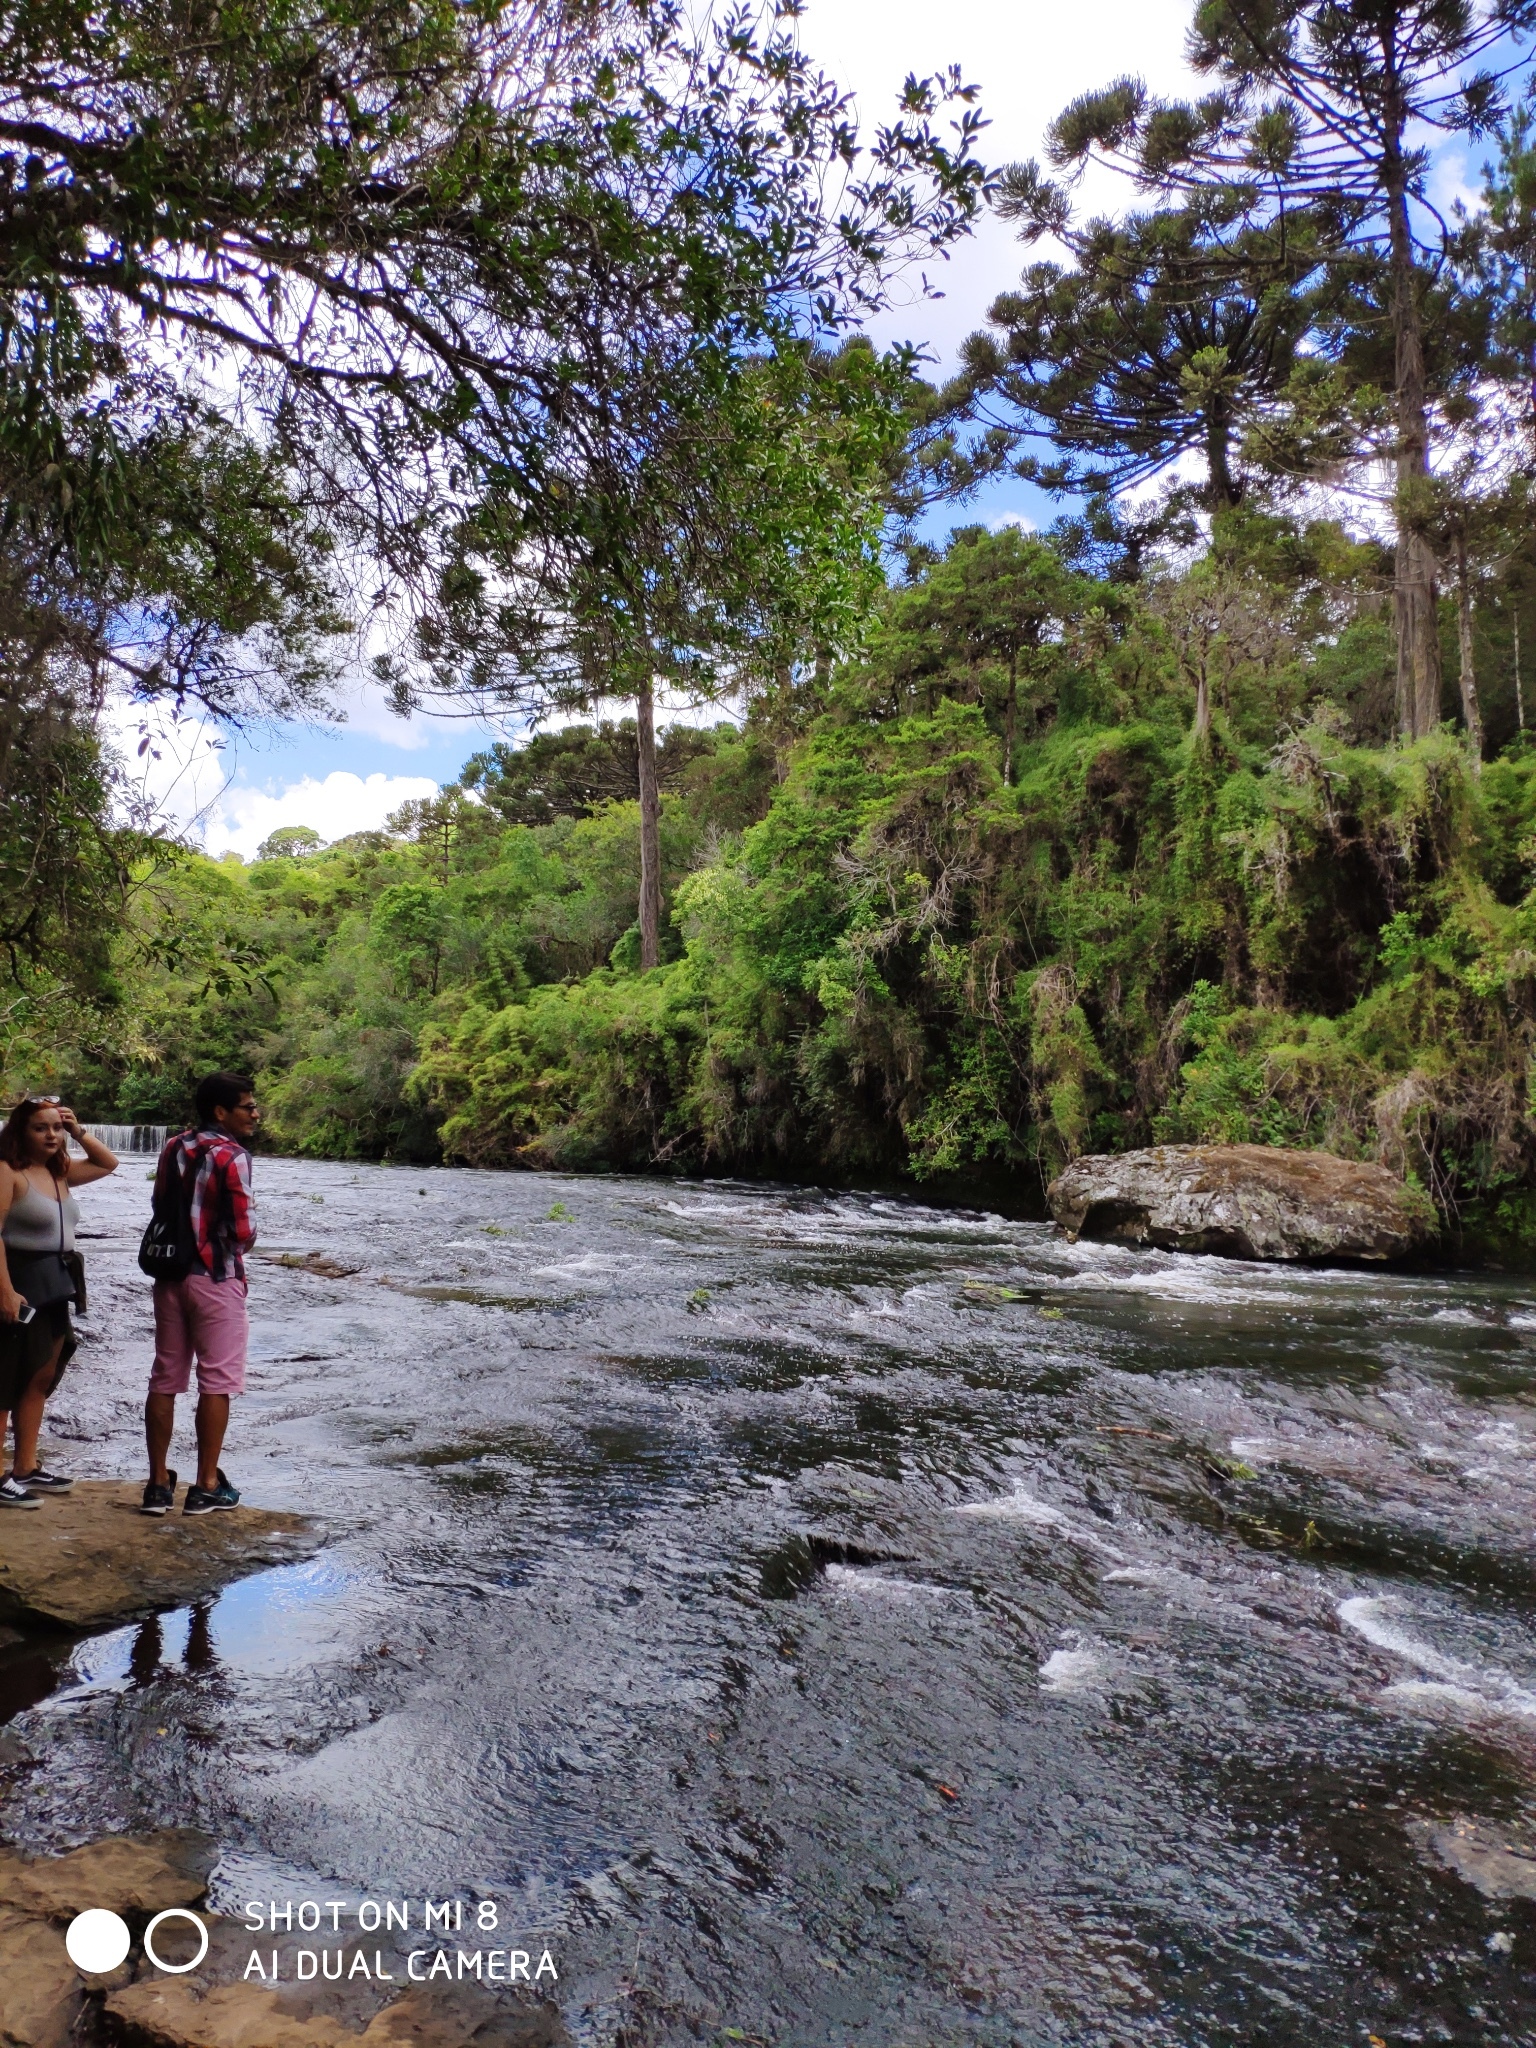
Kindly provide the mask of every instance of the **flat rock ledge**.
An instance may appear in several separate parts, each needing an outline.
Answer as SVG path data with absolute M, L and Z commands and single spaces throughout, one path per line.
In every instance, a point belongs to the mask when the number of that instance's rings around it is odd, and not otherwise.
M 0 2048 L 107 2048 L 412 2048 L 570 2048 L 569 2035 L 549 2004 L 509 2006 L 475 1987 L 457 1985 L 440 1997 L 420 1988 L 398 1995 L 379 1986 L 299 1985 L 289 1956 L 282 1993 L 242 1977 L 253 1943 L 242 1922 L 210 1914 L 204 1905 L 218 1844 L 197 1830 L 175 1829 L 142 1836 L 109 1836 L 57 1857 L 31 1858 L 0 1848 Z M 144 1958 L 141 1939 L 150 1916 L 167 1907 L 190 1907 L 204 1918 L 211 1938 L 204 1964 L 187 1976 L 162 1976 Z M 115 1911 L 127 1921 L 134 1942 L 127 1960 L 107 1976 L 84 1977 L 67 1957 L 63 1936 L 75 1914 L 92 1906 Z M 403 1958 L 391 1957 L 398 1980 L 405 1980 Z
M 1126 1242 L 1159 1249 L 1257 1260 L 1390 1261 L 1418 1251 L 1434 1233 L 1434 1214 L 1427 1200 L 1380 1165 L 1345 1160 L 1326 1152 L 1251 1145 L 1159 1146 L 1118 1155 L 1092 1155 L 1074 1161 L 1047 1189 L 1051 1214 L 1070 1237 Z
M 143 1487 L 135 1483 L 82 1481 L 69 1494 L 47 1498 L 38 1511 L 5 1511 L 0 1522 L 0 1621 L 27 1627 L 98 1628 L 201 1599 L 237 1578 L 311 1554 L 321 1539 L 317 1526 L 302 1516 L 246 1507 L 188 1519 L 178 1511 L 158 1520 L 138 1513 Z

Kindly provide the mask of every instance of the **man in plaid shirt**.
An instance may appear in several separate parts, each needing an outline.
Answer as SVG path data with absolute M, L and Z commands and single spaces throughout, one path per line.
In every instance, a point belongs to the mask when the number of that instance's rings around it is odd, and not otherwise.
M 219 1464 L 233 1395 L 243 1392 L 249 1330 L 244 1255 L 256 1241 L 249 1144 L 260 1119 L 249 1078 L 221 1071 L 205 1078 L 195 1092 L 197 1124 L 170 1139 L 160 1155 L 156 1178 L 156 1202 L 179 1199 L 196 1256 L 189 1272 L 181 1280 L 157 1280 L 154 1289 L 156 1347 L 144 1417 L 151 1474 L 143 1496 L 142 1513 L 162 1516 L 172 1508 L 177 1475 L 167 1467 L 177 1395 L 188 1390 L 195 1361 L 199 1393 L 196 1414 L 198 1472 L 185 1497 L 183 1512 L 191 1516 L 236 1507 L 240 1497 Z

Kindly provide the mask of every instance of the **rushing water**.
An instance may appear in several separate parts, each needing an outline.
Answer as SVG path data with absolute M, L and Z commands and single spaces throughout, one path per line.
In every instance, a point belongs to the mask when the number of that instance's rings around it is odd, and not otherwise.
M 1519 2042 L 1536 2032 L 1535 1281 L 1301 1272 L 1067 1244 L 1045 1227 L 866 1196 L 640 1180 L 582 1180 L 260 1161 L 264 1252 L 324 1255 L 353 1274 L 254 1265 L 255 1357 L 225 1461 L 251 1501 L 316 1513 L 330 1533 L 319 1559 L 234 1586 L 207 1611 L 9 1658 L 3 1832 L 43 1848 L 121 1827 L 197 1822 L 224 1844 L 220 1897 L 302 1886 L 508 1898 L 559 1955 L 564 2020 L 579 2042 L 877 2044 Z M 148 1193 L 138 1164 L 85 1195 L 93 1331 L 55 1404 L 57 1448 L 80 1473 L 137 1474 L 148 1293 L 131 1260 Z

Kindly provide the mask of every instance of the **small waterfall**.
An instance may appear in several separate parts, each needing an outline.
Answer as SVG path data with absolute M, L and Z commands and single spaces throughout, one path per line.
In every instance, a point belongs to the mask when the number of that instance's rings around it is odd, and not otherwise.
M 129 1125 L 86 1123 L 81 1126 L 88 1134 L 117 1154 L 158 1154 L 170 1135 L 172 1127 L 163 1125 Z

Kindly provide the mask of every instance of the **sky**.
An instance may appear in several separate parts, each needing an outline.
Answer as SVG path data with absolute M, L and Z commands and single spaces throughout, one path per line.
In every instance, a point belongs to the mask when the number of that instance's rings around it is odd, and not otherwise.
M 1045 126 L 1073 96 L 1128 73 L 1140 74 L 1155 92 L 1177 93 L 1193 85 L 1181 53 L 1193 0 L 946 0 L 810 0 L 801 24 L 802 44 L 853 95 L 866 132 L 891 115 L 906 73 L 927 74 L 955 63 L 980 90 L 980 107 L 990 123 L 979 148 L 992 165 L 1038 154 Z M 495 735 L 473 720 L 393 715 L 372 685 L 359 684 L 340 699 L 345 721 L 328 727 L 293 726 L 234 738 L 197 725 L 157 733 L 140 764 L 145 793 L 215 856 L 231 849 L 247 859 L 278 825 L 308 825 L 328 840 L 381 824 L 404 800 L 432 793 Z M 987 307 L 1027 260 L 1007 225 L 988 218 L 948 262 L 929 267 L 926 281 L 942 296 L 925 298 L 916 277 L 901 283 L 897 303 L 870 326 L 876 341 L 918 343 L 932 358 L 931 376 L 946 374 L 964 337 L 984 322 Z M 1018 480 L 1003 479 L 959 517 L 1042 525 L 1052 514 L 1043 494 Z M 1463 156 L 1450 152 L 1440 181 L 1447 195 L 1460 188 L 1466 168 Z M 1083 197 L 1110 210 L 1118 201 L 1112 173 L 1102 188 L 1086 187 Z M 134 759 L 141 735 L 137 713 L 120 728 L 124 754 Z

